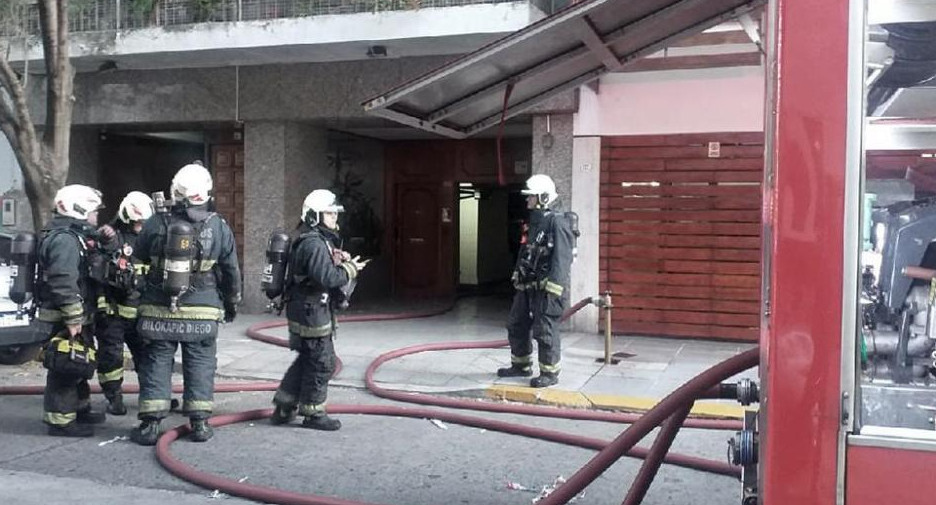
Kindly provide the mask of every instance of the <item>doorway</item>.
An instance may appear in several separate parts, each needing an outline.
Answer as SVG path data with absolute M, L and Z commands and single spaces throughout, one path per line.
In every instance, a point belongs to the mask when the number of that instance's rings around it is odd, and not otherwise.
M 500 294 L 510 291 L 510 276 L 518 253 L 525 213 L 522 196 L 515 185 L 501 187 L 494 184 L 479 184 L 463 182 L 458 184 L 459 192 L 458 220 L 459 224 L 458 245 L 458 293 L 463 294 Z

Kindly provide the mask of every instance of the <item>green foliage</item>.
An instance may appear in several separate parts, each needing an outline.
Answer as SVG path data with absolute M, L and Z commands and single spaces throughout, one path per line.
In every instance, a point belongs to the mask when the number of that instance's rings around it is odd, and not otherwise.
M 22 36 L 25 32 L 24 12 L 28 9 L 26 0 L 0 0 L 0 33 L 6 36 Z
M 134 15 L 143 16 L 149 16 L 155 9 L 157 4 L 157 0 L 125 0 L 131 13 Z
M 190 5 L 194 8 L 194 22 L 203 22 L 212 21 L 216 8 L 222 5 L 224 0 L 189 0 L 191 1 Z
M 379 255 L 381 250 L 381 225 L 373 207 L 374 201 L 362 189 L 365 178 L 354 171 L 354 155 L 339 148 L 332 153 L 328 155 L 328 163 L 334 174 L 331 189 L 336 195 L 340 204 L 344 205 L 345 211 L 341 219 L 342 236 L 345 240 L 345 249 L 353 254 L 368 257 L 374 257 Z

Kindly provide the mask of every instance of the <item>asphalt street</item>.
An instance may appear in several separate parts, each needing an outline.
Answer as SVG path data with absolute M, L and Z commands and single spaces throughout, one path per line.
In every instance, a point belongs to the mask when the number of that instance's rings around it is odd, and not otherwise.
M 173 455 L 192 466 L 237 480 L 303 493 L 311 493 L 381 504 L 529 504 L 543 488 L 575 473 L 595 452 L 469 427 L 434 423 L 429 420 L 353 415 L 342 415 L 343 429 L 335 433 L 322 433 L 295 427 L 275 427 L 260 421 L 219 428 L 214 439 L 203 445 L 182 440 L 173 445 Z M 123 439 L 135 422 L 134 416 L 111 417 L 92 439 L 73 440 L 47 437 L 40 421 L 42 397 L 0 397 L 0 503 L 21 504 L 121 503 L 141 504 L 249 503 L 192 485 L 167 473 L 157 462 L 152 448 L 143 448 Z M 734 479 L 665 465 L 644 502 L 649 505 L 700 503 L 730 505 L 740 502 L 740 484 Z M 584 504 L 620 503 L 639 466 L 638 460 L 623 459 L 593 483 L 575 503 Z M 483 413 L 479 415 L 606 439 L 612 439 L 624 426 L 610 424 Z M 728 433 L 684 430 L 676 440 L 673 450 L 714 459 L 725 458 Z M 216 414 L 269 407 L 272 392 L 219 394 Z M 43 370 L 35 366 L 0 368 L 0 384 L 36 383 Z M 330 403 L 390 403 L 355 388 L 332 388 Z M 165 424 L 171 427 L 186 421 L 179 415 Z M 130 398 L 131 415 L 136 409 L 136 398 Z

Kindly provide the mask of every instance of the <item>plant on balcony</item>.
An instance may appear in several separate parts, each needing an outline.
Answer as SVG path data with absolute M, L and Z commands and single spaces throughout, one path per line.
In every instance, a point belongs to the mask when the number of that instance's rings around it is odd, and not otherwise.
M 131 19 L 134 25 L 145 25 L 151 22 L 155 22 L 155 15 L 158 4 L 158 0 L 126 0 Z
M 207 22 L 217 20 L 214 19 L 217 9 L 223 4 L 224 0 L 190 0 L 190 5 L 193 10 L 193 22 Z
M 39 230 L 50 217 L 55 193 L 66 183 L 69 167 L 69 149 L 74 98 L 73 93 L 74 72 L 69 59 L 69 0 L 41 0 L 27 3 L 20 0 L 0 0 L 0 22 L 12 28 L 0 42 L 5 45 L 0 52 L 0 129 L 6 137 L 22 170 L 26 194 L 30 201 L 35 229 Z M 37 131 L 33 118 L 35 111 L 30 110 L 26 78 L 28 74 L 15 70 L 9 61 L 10 47 L 28 34 L 29 14 L 37 11 L 38 15 L 45 71 L 44 79 L 34 76 L 28 86 L 43 89 L 45 93 L 45 115 L 42 132 Z
M 416 0 L 373 0 L 374 11 L 375 13 L 383 11 L 403 10 L 404 6 L 406 6 Z

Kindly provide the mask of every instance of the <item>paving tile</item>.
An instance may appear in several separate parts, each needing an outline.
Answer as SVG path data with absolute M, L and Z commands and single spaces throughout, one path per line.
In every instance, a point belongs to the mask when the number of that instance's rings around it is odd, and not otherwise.
M 664 371 L 618 368 L 609 367 L 598 372 L 593 376 L 615 380 L 622 380 L 637 379 L 653 381 L 657 381 L 664 375 Z
M 616 395 L 629 396 L 650 396 L 649 392 L 655 381 L 650 379 L 627 379 L 616 377 L 592 377 L 585 385 L 582 389 L 583 393 L 590 394 Z
M 489 387 L 493 384 L 494 377 L 490 374 L 483 378 L 479 375 L 456 376 L 451 377 L 449 381 L 444 384 L 446 388 L 454 391 L 483 389 Z
M 548 390 L 573 392 L 571 398 L 581 398 L 581 392 L 638 396 L 659 396 L 667 393 L 701 371 L 734 354 L 752 347 L 746 344 L 666 339 L 621 335 L 613 338 L 611 351 L 637 353 L 632 357 L 623 359 L 618 365 L 605 365 L 594 361 L 604 355 L 604 337 L 600 334 L 563 332 L 563 369 L 559 386 Z M 391 350 L 418 344 L 445 341 L 451 342 L 505 339 L 504 321 L 509 304 L 480 298 L 461 301 L 455 311 L 431 318 L 373 323 L 341 323 L 336 349 L 344 364 L 343 372 L 332 383 L 359 387 L 362 383 L 365 369 L 378 355 Z M 382 366 L 376 377 L 381 384 L 398 389 L 440 392 L 482 388 L 492 384 L 503 384 L 526 388 L 530 378 L 496 378 L 496 368 L 509 365 L 509 349 L 503 347 L 494 349 L 459 350 L 422 353 L 391 361 Z M 223 327 L 219 342 L 219 375 L 237 377 L 258 377 L 279 379 L 294 357 L 292 352 L 244 337 L 243 331 L 250 323 L 269 320 L 255 316 L 245 316 L 244 321 Z M 284 327 L 264 330 L 267 334 L 283 338 L 288 335 Z M 745 377 L 757 377 L 757 370 L 739 374 Z

